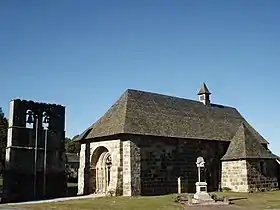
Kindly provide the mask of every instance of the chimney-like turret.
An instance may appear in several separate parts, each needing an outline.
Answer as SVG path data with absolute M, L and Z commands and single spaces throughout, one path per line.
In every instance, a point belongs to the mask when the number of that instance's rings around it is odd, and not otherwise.
M 203 103 L 205 105 L 210 105 L 210 97 L 211 93 L 207 87 L 205 83 L 204 82 L 198 93 L 197 94 L 199 97 L 199 101 Z

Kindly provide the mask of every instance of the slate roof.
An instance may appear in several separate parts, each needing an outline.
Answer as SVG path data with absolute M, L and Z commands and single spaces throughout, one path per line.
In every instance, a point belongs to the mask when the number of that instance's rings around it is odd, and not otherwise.
M 238 129 L 231 142 L 226 153 L 222 158 L 221 160 L 230 160 L 251 159 L 277 159 L 277 156 L 273 154 L 264 147 L 255 137 L 251 131 L 250 128 L 248 128 L 246 124 L 242 123 Z
M 241 123 L 244 122 L 253 134 L 257 140 L 263 143 L 268 143 L 260 134 L 251 127 L 236 109 L 231 107 L 213 104 L 206 106 L 202 103 L 198 101 L 181 98 L 143 91 L 128 89 L 122 95 L 102 117 L 82 133 L 77 140 L 86 139 L 90 139 L 124 133 L 131 134 L 149 135 L 182 138 L 189 138 L 209 140 L 216 140 L 229 141 L 232 139 Z

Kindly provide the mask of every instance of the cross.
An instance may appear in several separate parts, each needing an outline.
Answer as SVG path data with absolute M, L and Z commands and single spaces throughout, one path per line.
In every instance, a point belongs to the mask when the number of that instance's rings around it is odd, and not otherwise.
M 204 161 L 203 157 L 199 156 L 201 157 L 198 157 L 196 163 L 198 170 L 198 182 L 202 181 L 201 180 L 201 176 L 200 178 L 201 175 L 200 172 L 200 168 L 204 168 L 205 161 Z

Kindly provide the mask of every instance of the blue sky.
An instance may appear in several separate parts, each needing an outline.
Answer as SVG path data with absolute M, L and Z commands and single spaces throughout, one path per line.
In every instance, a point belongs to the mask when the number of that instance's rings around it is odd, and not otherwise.
M 279 21 L 280 0 L 237 0 L 233 1 L 183 0 L 172 1 L 168 0 L 143 0 L 139 1 L 123 0 L 98 0 L 85 0 L 81 1 L 61 0 L 38 1 L 34 0 L 10 0 L 0 2 L 0 70 L 3 89 L 1 93 L 0 104 L 7 116 L 9 101 L 14 98 L 22 98 L 66 105 L 67 115 L 67 136 L 72 136 L 81 132 L 101 116 L 118 98 L 128 88 L 139 89 L 193 99 L 197 99 L 196 93 L 204 80 L 212 93 L 212 102 L 236 107 L 260 133 L 270 141 L 270 149 L 280 155 L 280 144 L 279 140 L 280 128 L 279 112 L 280 96 L 279 70 L 280 64 L 280 33 Z

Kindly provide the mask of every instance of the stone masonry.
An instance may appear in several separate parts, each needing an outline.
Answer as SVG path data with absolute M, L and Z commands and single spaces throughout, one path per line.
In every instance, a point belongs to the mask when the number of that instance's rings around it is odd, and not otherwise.
M 222 178 L 221 188 L 228 188 L 232 190 L 232 191 L 243 192 L 248 192 L 249 187 L 248 186 L 248 178 L 247 165 L 246 160 L 239 160 L 237 161 L 228 161 L 222 162 L 222 175 L 221 180 Z
M 6 152 L 6 161 L 4 179 L 2 200 L 5 202 L 22 201 L 26 201 L 35 199 L 52 198 L 64 196 L 66 194 L 67 186 L 65 170 L 65 148 L 64 144 L 65 134 L 65 107 L 60 105 L 51 104 L 15 99 L 10 102 L 10 110 L 8 134 Z
M 248 181 L 249 188 L 250 190 L 257 191 L 263 189 L 268 189 L 278 188 L 277 166 L 278 163 L 274 160 L 251 160 L 247 161 Z
M 262 162 L 255 165 L 262 165 L 258 170 L 250 159 L 275 159 L 279 158 L 268 150 L 267 146 L 268 142 L 245 119 L 236 108 L 219 104 L 211 103 L 210 97 L 211 93 L 204 83 L 198 93 L 199 101 L 192 100 L 139 90 L 127 89 L 113 105 L 108 109 L 104 115 L 84 131 L 76 140 L 81 142 L 81 165 L 79 171 L 79 194 L 98 193 L 107 193 L 128 196 L 136 195 L 151 196 L 178 193 L 178 180 L 180 180 L 180 188 L 182 193 L 195 193 L 195 184 L 198 180 L 198 170 L 195 163 L 197 157 L 202 156 L 205 161 L 205 166 L 202 171 L 201 181 L 207 181 L 207 191 L 216 191 L 224 187 L 228 187 L 238 191 L 245 191 L 263 186 L 269 188 L 276 185 L 275 176 L 280 169 L 276 168 L 272 164 L 264 171 Z M 271 169 L 272 173 L 268 174 Z
M 133 142 L 128 140 L 123 142 L 123 195 L 126 196 L 140 195 L 141 193 L 141 176 L 140 178 L 141 170 L 141 163 L 140 150 L 138 146 Z
M 138 195 L 155 195 L 176 193 L 178 189 L 177 180 L 179 176 L 181 179 L 181 188 L 182 192 L 194 192 L 197 179 L 197 168 L 195 164 L 196 157 L 203 156 L 206 162 L 203 173 L 202 180 L 208 182 L 208 191 L 215 191 L 225 187 L 232 189 L 233 191 L 244 192 L 261 187 L 272 188 L 277 186 L 277 175 L 275 175 L 274 160 L 270 163 L 266 161 L 267 172 L 265 176 L 260 174 L 256 175 L 256 170 L 259 171 L 254 165 L 256 163 L 246 160 L 224 161 L 220 160 L 226 152 L 230 142 L 188 139 L 162 138 L 150 136 L 132 135 L 124 135 L 116 140 L 105 140 L 97 142 L 83 143 L 81 147 L 79 175 L 79 188 L 78 193 L 83 194 L 96 193 L 93 184 L 96 177 L 91 173 L 91 169 L 94 158 L 98 158 L 94 152 L 102 147 L 106 148 L 112 157 L 112 168 L 108 190 L 113 192 L 117 195 L 131 196 Z M 88 152 L 85 146 L 88 145 Z M 258 183 L 263 183 L 260 187 Z
M 146 136 L 132 136 L 131 139 L 139 145 L 141 156 L 141 195 L 158 195 L 174 193 L 178 193 L 178 177 L 181 177 L 181 187 L 182 193 L 189 192 L 195 192 L 195 184 L 197 181 L 197 168 L 195 163 L 198 156 L 203 156 L 206 162 L 206 167 L 202 179 L 207 181 L 209 191 L 219 190 L 220 174 L 220 159 L 225 152 L 228 146 L 228 142 L 210 141 L 203 141 L 192 139 L 158 138 L 160 137 Z
M 91 180 L 96 178 L 92 176 L 91 172 L 92 163 L 92 159 L 97 158 L 95 152 L 98 148 L 103 147 L 107 149 L 111 156 L 112 160 L 112 164 L 108 192 L 115 192 L 112 194 L 119 195 L 124 195 L 128 196 L 135 195 L 139 195 L 141 191 L 140 190 L 140 151 L 138 147 L 132 142 L 128 140 L 124 141 L 119 139 L 117 140 L 103 141 L 90 143 L 90 151 L 87 155 L 86 148 L 86 144 L 81 144 L 80 159 L 80 164 L 78 182 L 78 195 L 94 193 L 94 186 L 91 185 L 95 181 Z
M 81 144 L 80 159 L 79 175 L 78 180 L 78 195 L 93 193 L 91 188 L 92 188 L 91 184 L 90 167 L 91 162 L 94 151 L 99 147 L 104 147 L 108 150 L 111 155 L 112 159 L 111 178 L 109 189 L 115 191 L 115 192 L 119 191 L 117 189 L 122 186 L 119 182 L 122 181 L 122 176 L 121 178 L 122 173 L 121 166 L 122 161 L 121 152 L 122 144 L 120 140 L 110 140 L 112 141 L 94 142 L 90 143 L 90 151 L 89 155 L 86 155 L 86 144 Z M 89 176 L 84 176 L 84 169 L 85 171 L 88 175 Z M 85 185 L 89 185 L 89 187 L 87 186 Z
M 277 165 L 275 160 L 236 160 L 232 161 L 226 161 L 222 162 L 222 183 L 221 188 L 228 188 L 235 192 L 243 192 L 256 191 L 264 189 L 269 189 L 278 188 L 278 184 L 277 171 Z

